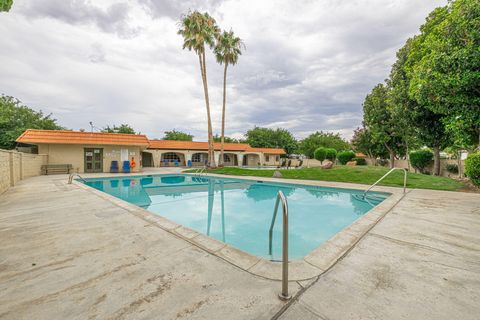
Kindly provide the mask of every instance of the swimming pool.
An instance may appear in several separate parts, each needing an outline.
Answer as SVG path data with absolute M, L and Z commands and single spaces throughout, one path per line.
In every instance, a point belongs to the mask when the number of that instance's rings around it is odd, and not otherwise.
M 176 174 L 174 175 L 157 175 L 86 179 L 85 184 L 89 186 L 141 207 L 155 214 L 166 218 L 256 256 L 274 260 L 281 258 L 282 225 L 280 212 L 273 233 L 273 253 L 269 255 L 269 230 L 276 197 L 279 190 L 283 191 L 288 201 L 289 209 L 289 253 L 292 260 L 302 258 L 388 197 L 389 193 L 372 192 L 373 200 L 367 202 L 359 198 L 363 191 L 355 190 L 250 180 Z

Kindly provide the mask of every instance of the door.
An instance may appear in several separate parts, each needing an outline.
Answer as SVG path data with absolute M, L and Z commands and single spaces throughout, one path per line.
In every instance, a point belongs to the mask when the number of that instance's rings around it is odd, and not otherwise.
M 85 158 L 84 156 L 85 162 L 85 172 L 88 173 L 99 173 L 103 172 L 103 149 L 99 148 L 85 148 Z

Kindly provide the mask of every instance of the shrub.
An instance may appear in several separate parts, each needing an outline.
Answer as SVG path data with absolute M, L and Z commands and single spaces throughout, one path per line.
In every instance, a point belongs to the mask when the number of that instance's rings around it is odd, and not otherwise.
M 326 159 L 327 149 L 323 147 L 318 147 L 314 152 L 314 158 L 319 161 L 322 162 Z
M 458 174 L 459 171 L 458 166 L 457 164 L 447 164 L 446 166 L 446 170 L 450 173 L 454 174 Z
M 424 172 L 425 168 L 429 166 L 433 158 L 433 154 L 431 151 L 427 150 L 417 150 L 419 151 L 414 151 L 409 154 L 410 158 L 410 162 L 413 167 L 418 170 L 422 173 Z
M 335 161 L 337 155 L 337 151 L 335 149 L 331 148 L 326 148 L 326 159 L 327 159 L 333 162 Z
M 366 159 L 364 158 L 354 158 L 351 160 L 356 161 L 356 164 L 359 165 L 367 165 Z
M 470 178 L 470 179 L 475 185 L 480 186 L 480 151 L 477 151 L 477 152 L 470 154 L 465 161 L 465 175 Z
M 378 165 L 383 166 L 384 166 L 388 165 L 389 161 L 385 159 L 378 159 L 377 162 Z
M 343 165 L 350 161 L 355 157 L 355 153 L 351 151 L 342 151 L 344 152 L 339 152 L 337 156 L 339 162 Z

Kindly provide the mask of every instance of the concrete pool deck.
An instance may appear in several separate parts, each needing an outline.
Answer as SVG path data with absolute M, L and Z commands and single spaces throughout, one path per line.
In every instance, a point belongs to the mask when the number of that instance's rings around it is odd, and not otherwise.
M 320 276 L 308 281 L 289 283 L 295 298 L 286 305 L 277 298 L 281 282 L 266 279 L 244 271 L 238 267 L 132 213 L 124 208 L 78 186 L 66 184 L 67 176 L 42 176 L 26 179 L 0 196 L 0 318 L 16 319 L 269 319 L 278 317 L 288 319 L 477 319 L 480 309 L 480 195 L 463 193 L 422 190 L 412 190 L 402 199 L 335 264 Z

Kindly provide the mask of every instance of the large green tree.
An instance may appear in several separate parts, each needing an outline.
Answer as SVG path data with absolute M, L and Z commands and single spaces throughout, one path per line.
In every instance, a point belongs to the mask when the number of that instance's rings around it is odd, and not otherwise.
M 394 163 L 396 155 L 403 155 L 405 152 L 405 145 L 403 137 L 400 134 L 398 128 L 399 124 L 395 122 L 395 119 L 392 115 L 391 109 L 388 105 L 388 88 L 383 84 L 379 84 L 372 89 L 371 93 L 367 95 L 363 104 L 364 118 L 364 127 L 371 133 L 372 143 L 382 144 L 388 150 L 390 157 L 390 167 L 394 168 Z
M 56 119 L 51 118 L 51 114 L 45 115 L 40 111 L 36 111 L 22 104 L 19 100 L 9 96 L 2 95 L 0 98 L 0 148 L 7 149 L 13 149 L 16 144 L 15 140 L 27 129 L 39 129 L 54 130 L 65 129 L 56 123 Z
M 415 62 L 415 58 L 419 58 L 418 51 L 423 41 L 421 35 L 415 38 L 407 40 L 406 44 L 397 53 L 397 60 L 392 67 L 389 79 L 387 81 L 389 91 L 388 93 L 389 101 L 388 105 L 392 119 L 396 126 L 397 132 L 405 142 L 407 158 L 409 155 L 409 150 L 425 145 L 433 149 L 434 156 L 434 168 L 433 173 L 440 176 L 440 150 L 448 146 L 449 141 L 449 137 L 446 133 L 442 115 L 434 113 L 426 106 L 419 103 L 409 95 L 410 79 L 408 71 Z
M 201 13 L 197 11 L 193 11 L 186 15 L 182 16 L 179 26 L 178 34 L 182 36 L 184 41 L 183 45 L 183 49 L 188 49 L 189 51 L 193 51 L 197 54 L 199 61 L 203 85 L 205 102 L 207 114 L 208 140 L 208 167 L 216 167 L 214 153 L 213 134 L 208 88 L 205 51 L 207 47 L 213 48 L 215 45 L 215 41 L 220 32 L 215 20 L 207 13 Z
M 320 131 L 311 134 L 307 137 L 299 142 L 299 151 L 310 158 L 314 158 L 314 152 L 318 147 L 332 148 L 338 151 L 348 150 L 351 148 L 348 142 L 343 139 L 338 133 L 332 133 Z
M 0 12 L 4 11 L 8 12 L 11 8 L 13 3 L 13 0 L 0 0 Z
M 247 131 L 246 136 L 246 142 L 250 144 L 252 147 L 265 148 L 283 148 L 287 154 L 292 154 L 296 152 L 297 148 L 297 141 L 289 131 L 285 129 L 279 128 L 275 129 L 256 127 L 252 129 Z
M 480 144 L 480 0 L 456 0 L 451 2 L 445 7 L 439 8 L 433 11 L 421 29 L 421 42 L 412 58 L 415 62 L 410 71 L 411 80 L 409 89 L 412 97 L 435 113 L 443 115 L 446 126 L 457 144 L 469 145 Z
M 173 129 L 173 130 L 164 132 L 164 138 L 163 136 L 162 140 L 168 140 L 187 141 L 192 141 L 193 139 L 193 135 L 180 131 Z
M 241 51 L 242 47 L 244 46 L 242 40 L 234 35 L 233 31 L 229 32 L 225 31 L 218 36 L 216 45 L 214 51 L 217 62 L 224 65 L 223 84 L 223 97 L 222 114 L 221 137 L 221 152 L 219 160 L 219 165 L 223 167 L 224 153 L 224 146 L 225 126 L 226 104 L 226 94 L 227 70 L 229 65 L 235 65 L 238 61 L 238 59 L 242 52 Z
M 375 143 L 373 140 L 371 132 L 365 128 L 357 128 L 354 132 L 351 142 L 353 149 L 357 152 L 363 153 L 372 159 L 380 158 L 384 158 L 388 155 L 388 151 L 383 144 Z
M 113 125 L 112 127 L 108 126 L 103 129 L 102 132 L 111 133 L 131 134 L 136 134 L 135 130 L 129 125 L 127 124 L 122 124 L 119 126 Z

